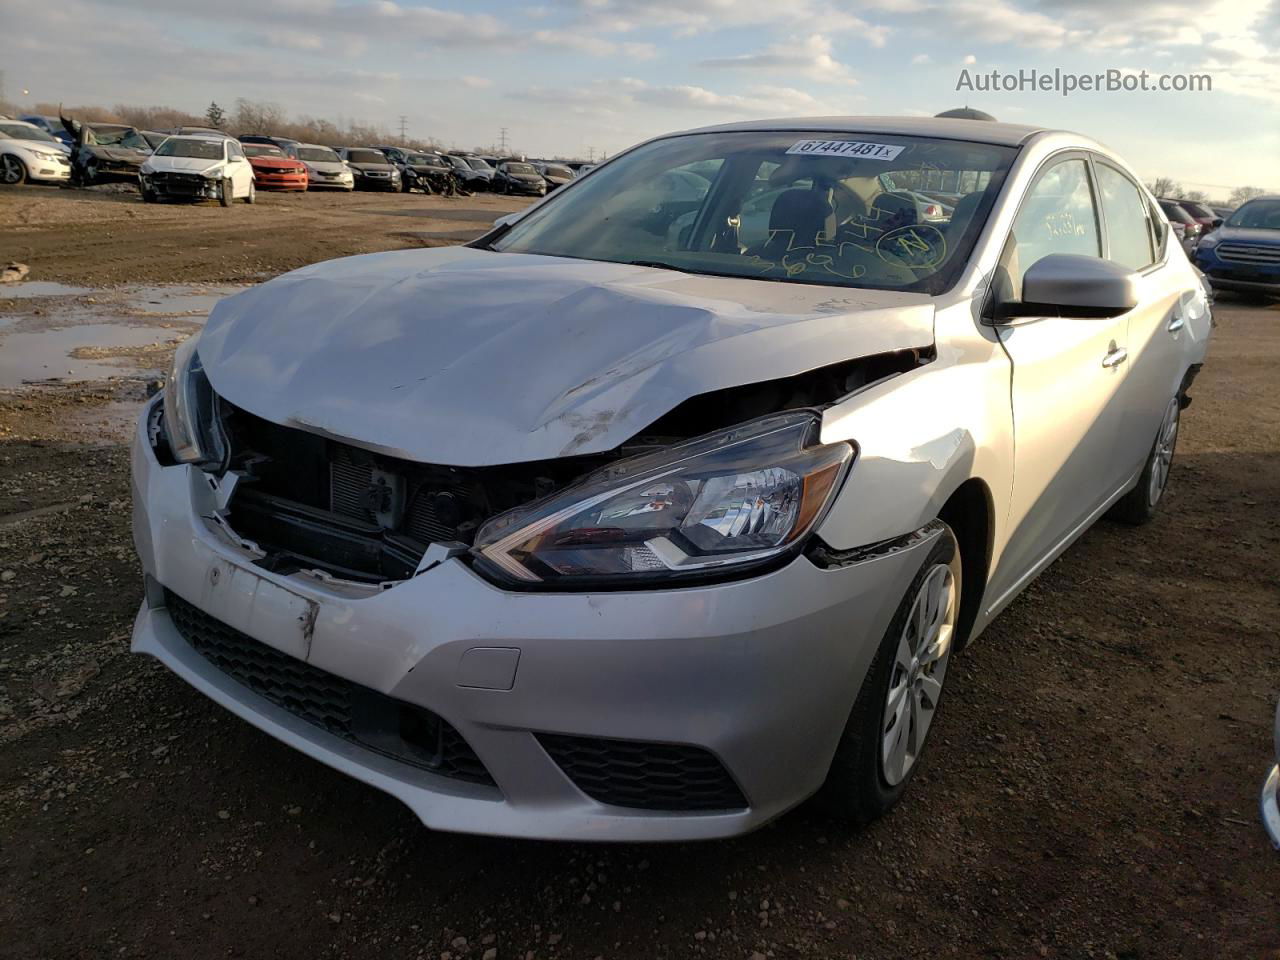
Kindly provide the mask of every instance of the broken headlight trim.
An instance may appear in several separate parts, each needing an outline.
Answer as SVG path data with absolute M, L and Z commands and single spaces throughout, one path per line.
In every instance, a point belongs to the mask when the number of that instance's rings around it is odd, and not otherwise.
M 825 515 L 855 456 L 851 443 L 817 444 L 819 416 L 806 410 L 774 415 L 658 451 L 614 463 L 551 496 L 493 518 L 479 530 L 472 552 L 480 569 L 519 586 L 571 584 L 585 582 L 626 582 L 705 576 L 730 569 L 757 566 L 795 552 Z
M 165 384 L 163 396 L 164 426 L 171 453 L 177 462 L 203 466 L 220 466 L 225 459 L 227 447 L 224 435 L 215 415 L 216 398 L 201 363 L 196 347 L 197 337 L 192 336 L 177 349 L 169 376 Z

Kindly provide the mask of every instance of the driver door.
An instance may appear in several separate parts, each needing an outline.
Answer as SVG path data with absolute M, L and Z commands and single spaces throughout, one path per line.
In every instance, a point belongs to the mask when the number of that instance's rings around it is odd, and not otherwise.
M 1114 462 L 1123 411 L 1122 384 L 1126 374 L 1126 319 L 1047 316 L 1018 316 L 995 327 L 1012 364 L 1011 396 L 1015 437 L 1014 474 L 1007 529 L 1011 532 L 992 582 L 996 605 L 1051 562 L 1098 514 L 1122 482 Z M 1085 156 L 1070 155 L 1042 171 L 1022 201 L 1006 248 L 996 285 L 1004 302 L 1020 301 L 1022 275 L 1039 259 L 1055 252 L 1100 257 L 1102 249 L 1095 188 Z

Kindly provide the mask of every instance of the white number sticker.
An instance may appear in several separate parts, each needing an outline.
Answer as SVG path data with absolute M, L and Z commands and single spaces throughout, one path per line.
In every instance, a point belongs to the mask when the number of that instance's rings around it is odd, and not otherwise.
M 888 161 L 896 158 L 904 148 L 903 146 L 869 142 L 832 140 L 804 140 L 796 143 L 785 152 L 792 155 L 846 156 Z

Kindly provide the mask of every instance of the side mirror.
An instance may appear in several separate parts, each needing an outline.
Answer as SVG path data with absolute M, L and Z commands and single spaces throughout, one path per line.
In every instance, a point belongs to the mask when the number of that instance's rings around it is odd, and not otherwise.
M 1051 254 L 1035 262 L 1023 276 L 1021 302 L 1007 305 L 1001 311 L 1001 316 L 1115 317 L 1132 310 L 1138 303 L 1139 278 L 1137 274 L 1115 263 L 1096 257 L 1068 254 Z

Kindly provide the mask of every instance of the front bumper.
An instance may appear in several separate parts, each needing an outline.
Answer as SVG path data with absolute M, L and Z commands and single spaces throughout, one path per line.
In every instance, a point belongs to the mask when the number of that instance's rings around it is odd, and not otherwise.
M 285 174 L 260 171 L 255 171 L 254 176 L 255 185 L 259 189 L 304 190 L 308 188 L 308 176 L 304 174 L 297 174 L 293 173 Z
M 402 182 L 400 178 L 370 176 L 366 174 L 354 178 L 354 188 L 361 190 L 400 190 Z
M 821 785 L 870 659 L 930 541 L 837 569 L 820 569 L 803 557 L 770 573 L 747 580 L 675 590 L 595 593 L 518 593 L 495 588 L 456 557 L 383 591 L 301 574 L 281 575 L 251 565 L 252 555 L 214 521 L 217 496 L 207 475 L 186 466 L 161 467 L 141 427 L 132 446 L 134 537 L 149 587 L 133 631 L 132 650 L 154 656 L 214 701 L 305 754 L 401 799 L 429 828 L 530 838 L 617 841 L 671 841 L 722 837 L 753 830 L 806 798 Z M 293 714 L 231 678 L 187 643 L 167 608 L 165 589 L 236 631 L 334 676 L 430 711 L 458 732 L 496 784 L 461 782 L 360 747 Z M 552 757 L 547 734 L 693 746 L 716 758 L 745 797 L 745 807 L 725 812 L 641 809 L 593 800 Z
M 142 187 L 150 190 L 160 197 L 172 198 L 205 199 L 213 200 L 221 198 L 222 180 L 208 178 L 198 174 L 162 172 L 149 174 L 139 174 L 139 182 Z
M 70 180 L 71 170 L 69 163 L 56 161 L 37 161 L 29 170 L 29 179 L 44 182 L 64 182 Z
M 1280 263 L 1245 263 L 1238 260 L 1229 260 L 1218 257 L 1216 246 L 1209 248 L 1197 248 L 1193 258 L 1195 265 L 1204 272 L 1215 289 L 1237 292 L 1267 294 L 1280 297 Z

